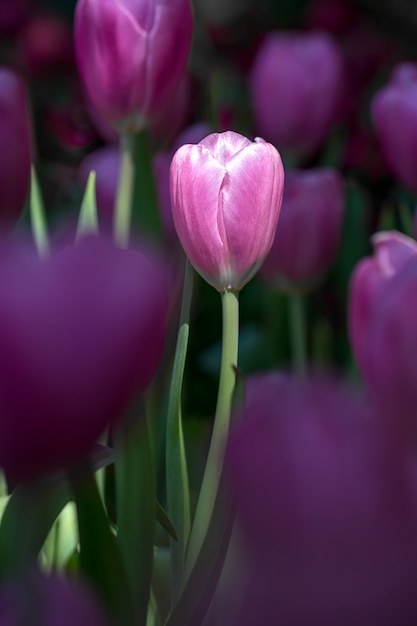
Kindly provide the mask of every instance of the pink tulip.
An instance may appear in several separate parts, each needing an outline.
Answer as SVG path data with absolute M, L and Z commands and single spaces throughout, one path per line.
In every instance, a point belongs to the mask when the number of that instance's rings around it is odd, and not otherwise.
M 8 229 L 16 223 L 22 212 L 29 191 L 32 145 L 32 134 L 27 91 L 22 79 L 11 69 L 3 67 L 0 71 L 0 142 L 4 149 L 1 154 L 0 161 L 0 230 Z
M 190 5 L 188 0 L 93 0 L 78 0 L 75 15 L 75 40 L 76 54 L 80 73 L 90 100 L 105 119 L 119 129 L 141 128 L 145 122 L 158 116 L 167 105 L 182 80 L 190 46 L 192 30 L 192 19 Z
M 178 149 L 173 158 L 170 173 L 171 199 L 174 223 L 180 241 L 191 263 L 204 279 L 219 291 L 240 289 L 250 280 L 260 267 L 272 244 L 280 211 L 284 182 L 284 172 L 279 152 L 270 144 L 258 139 L 254 142 L 232 131 L 219 134 L 215 133 L 208 136 L 196 145 L 185 145 Z
M 256 132 L 267 140 L 272 142 L 281 150 L 290 152 L 297 156 L 306 156 L 317 150 L 325 140 L 335 118 L 342 78 L 342 62 L 339 50 L 329 35 L 319 33 L 309 34 L 293 34 L 273 32 L 265 38 L 258 51 L 249 76 L 249 86 L 253 109 Z
M 402 63 L 396 67 L 391 76 L 389 84 L 380 89 L 373 98 L 371 105 L 371 114 L 373 123 L 384 157 L 391 172 L 403 185 L 417 194 L 417 63 Z
M 344 182 L 337 170 L 322 169 L 289 172 L 286 176 L 281 213 L 273 245 L 261 269 L 261 276 L 271 284 L 280 286 L 305 287 L 316 282 L 330 266 L 336 255 L 341 237 L 344 208 Z
M 135 250 L 120 250 L 104 239 L 88 237 L 78 244 L 55 253 L 48 260 L 40 260 L 24 246 L 3 241 L 0 249 L 0 466 L 15 479 L 31 477 L 42 472 L 66 467 L 88 453 L 97 438 L 109 424 L 120 418 L 134 397 L 145 389 L 154 375 L 162 350 L 167 306 L 166 277 L 161 267 Z
M 379 316 L 379 309 L 378 298 L 386 283 L 394 277 L 406 264 L 412 258 L 417 257 L 417 242 L 399 232 L 392 231 L 376 233 L 372 238 L 374 249 L 374 256 L 360 260 L 352 275 L 349 294 L 349 308 L 348 312 L 350 340 L 356 361 L 366 381 L 369 375 L 370 361 L 372 357 L 370 350 L 369 340 L 375 321 Z
M 374 409 L 349 388 L 336 381 L 314 379 L 301 382 L 277 373 L 270 373 L 248 379 L 246 409 L 230 435 L 226 458 L 230 488 L 235 501 L 238 527 L 237 537 L 242 539 L 234 576 L 238 586 L 232 595 L 235 608 L 233 619 L 217 622 L 240 626 L 264 625 L 301 626 L 309 625 L 368 626 L 409 626 L 417 622 L 417 602 L 415 594 L 415 581 L 417 574 L 417 499 L 416 462 L 405 448 L 396 445 Z M 391 426 L 395 429 L 396 414 L 391 414 Z

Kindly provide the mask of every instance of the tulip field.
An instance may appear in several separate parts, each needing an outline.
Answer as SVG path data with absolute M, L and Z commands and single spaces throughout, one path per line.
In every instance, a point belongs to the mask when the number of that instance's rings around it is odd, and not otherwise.
M 405 18 L 405 2 L 351 0 L 41 0 L 0 2 L 0 626 L 416 626 L 417 618 L 417 86 L 416 17 Z

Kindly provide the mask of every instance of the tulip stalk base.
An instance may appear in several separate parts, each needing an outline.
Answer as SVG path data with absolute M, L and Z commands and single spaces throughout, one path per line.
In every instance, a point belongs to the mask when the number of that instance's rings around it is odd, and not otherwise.
M 186 567 L 186 578 L 190 575 L 204 541 L 209 525 L 217 495 L 221 476 L 226 442 L 228 434 L 236 379 L 234 370 L 237 366 L 239 326 L 239 304 L 237 291 L 225 291 L 221 293 L 223 325 L 222 338 L 222 352 L 219 385 L 217 403 L 211 441 L 201 486 L 187 552 Z

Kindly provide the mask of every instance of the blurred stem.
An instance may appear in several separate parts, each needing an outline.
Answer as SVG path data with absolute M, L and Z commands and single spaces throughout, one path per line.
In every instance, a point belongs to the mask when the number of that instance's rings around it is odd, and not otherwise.
M 222 333 L 222 351 L 219 386 L 217 403 L 210 446 L 204 472 L 188 547 L 186 565 L 187 578 L 192 570 L 204 541 L 210 521 L 219 486 L 220 478 L 222 472 L 225 446 L 228 434 L 235 382 L 235 368 L 237 368 L 239 324 L 239 314 L 238 291 L 226 291 L 221 293 L 222 303 L 223 328 Z
M 135 146 L 136 134 L 125 132 L 120 134 L 120 147 L 121 155 L 118 185 L 114 215 L 114 237 L 117 245 L 123 248 L 128 247 L 129 243 L 135 178 Z
M 307 343 L 306 330 L 305 307 L 304 294 L 299 291 L 294 290 L 288 294 L 289 316 L 289 321 L 291 344 L 291 355 L 294 371 L 301 376 L 305 375 L 307 367 Z
M 166 440 L 166 482 L 168 515 L 174 527 L 178 537 L 178 541 L 170 540 L 171 569 L 172 579 L 172 598 L 174 602 L 178 596 L 182 587 L 185 552 L 190 530 L 190 512 L 189 489 L 187 463 L 183 432 L 181 405 L 181 397 L 186 356 L 188 344 L 190 311 L 192 295 L 193 270 L 187 258 L 185 266 L 185 271 L 182 304 L 179 323 L 179 327 L 168 402 Z
M 126 570 L 130 589 L 135 605 L 136 624 L 145 624 L 148 608 L 153 562 L 153 551 L 156 521 L 156 484 L 151 431 L 142 406 L 140 411 L 135 410 L 126 424 L 120 426 L 115 446 L 116 509 L 117 515 L 118 541 Z
M 45 212 L 41 191 L 34 166 L 32 166 L 31 171 L 30 204 L 30 211 L 31 227 L 37 251 L 41 257 L 49 256 L 48 255 L 50 251 L 49 242 Z
M 135 144 L 135 160 L 136 168 L 133 197 L 134 199 L 132 217 L 133 226 L 138 228 L 138 230 L 156 241 L 160 240 L 162 232 L 157 192 L 153 168 L 153 156 L 148 129 L 145 128 L 137 134 Z

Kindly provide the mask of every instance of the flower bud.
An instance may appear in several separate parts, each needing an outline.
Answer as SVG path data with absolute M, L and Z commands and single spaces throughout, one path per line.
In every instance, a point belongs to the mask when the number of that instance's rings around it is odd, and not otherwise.
M 394 69 L 389 84 L 379 90 L 373 98 L 371 105 L 371 116 L 383 155 L 392 174 L 406 187 L 413 192 L 417 194 L 417 143 L 416 139 L 417 133 L 417 63 L 402 63 Z
M 0 144 L 6 148 L 2 151 L 0 159 L 0 230 L 8 229 L 16 223 L 21 214 L 29 191 L 31 160 L 31 127 L 27 91 L 22 79 L 10 69 L 3 67 L 0 71 Z
M 191 263 L 204 279 L 219 291 L 241 289 L 254 275 L 261 265 L 272 244 L 280 211 L 284 182 L 284 172 L 279 152 L 270 144 L 258 139 L 254 142 L 232 131 L 210 134 L 196 145 L 185 145 L 179 148 L 173 158 L 170 171 L 171 199 L 174 223 L 180 241 Z
M 261 275 L 269 283 L 276 286 L 307 287 L 316 282 L 329 267 L 337 252 L 341 235 L 344 203 L 344 186 L 343 179 L 337 171 L 325 168 L 290 172 L 286 175 L 281 213 L 273 245 L 261 269 Z
M 172 0 L 168 2 L 161 0 L 78 0 L 75 16 L 75 38 L 76 54 L 80 73 L 90 100 L 105 119 L 120 130 L 141 128 L 145 122 L 159 115 L 167 104 L 182 80 L 191 41 L 192 19 L 189 0 Z
M 249 82 L 256 132 L 269 141 L 273 142 L 280 150 L 303 156 L 311 154 L 320 147 L 333 123 L 338 103 L 342 72 L 342 61 L 338 48 L 329 35 L 319 33 L 309 34 L 288 34 L 273 32 L 267 36 L 259 48 L 250 73 Z
M 77 245 L 54 252 L 50 258 L 41 260 L 25 246 L 3 241 L 0 251 L 0 465 L 13 480 L 36 476 L 46 471 L 65 468 L 88 453 L 98 437 L 109 424 L 120 418 L 135 396 L 146 388 L 155 373 L 162 352 L 167 308 L 167 283 L 164 269 L 135 250 L 120 250 L 104 239 L 85 237 Z
M 399 232 L 392 231 L 376 233 L 372 238 L 374 249 L 374 256 L 363 259 L 358 263 L 352 275 L 349 292 L 349 306 L 348 311 L 350 340 L 355 359 L 363 376 L 367 380 L 369 376 L 370 361 L 372 361 L 369 343 L 371 331 L 379 314 L 378 298 L 385 284 L 400 271 L 410 259 L 417 256 L 417 242 Z

